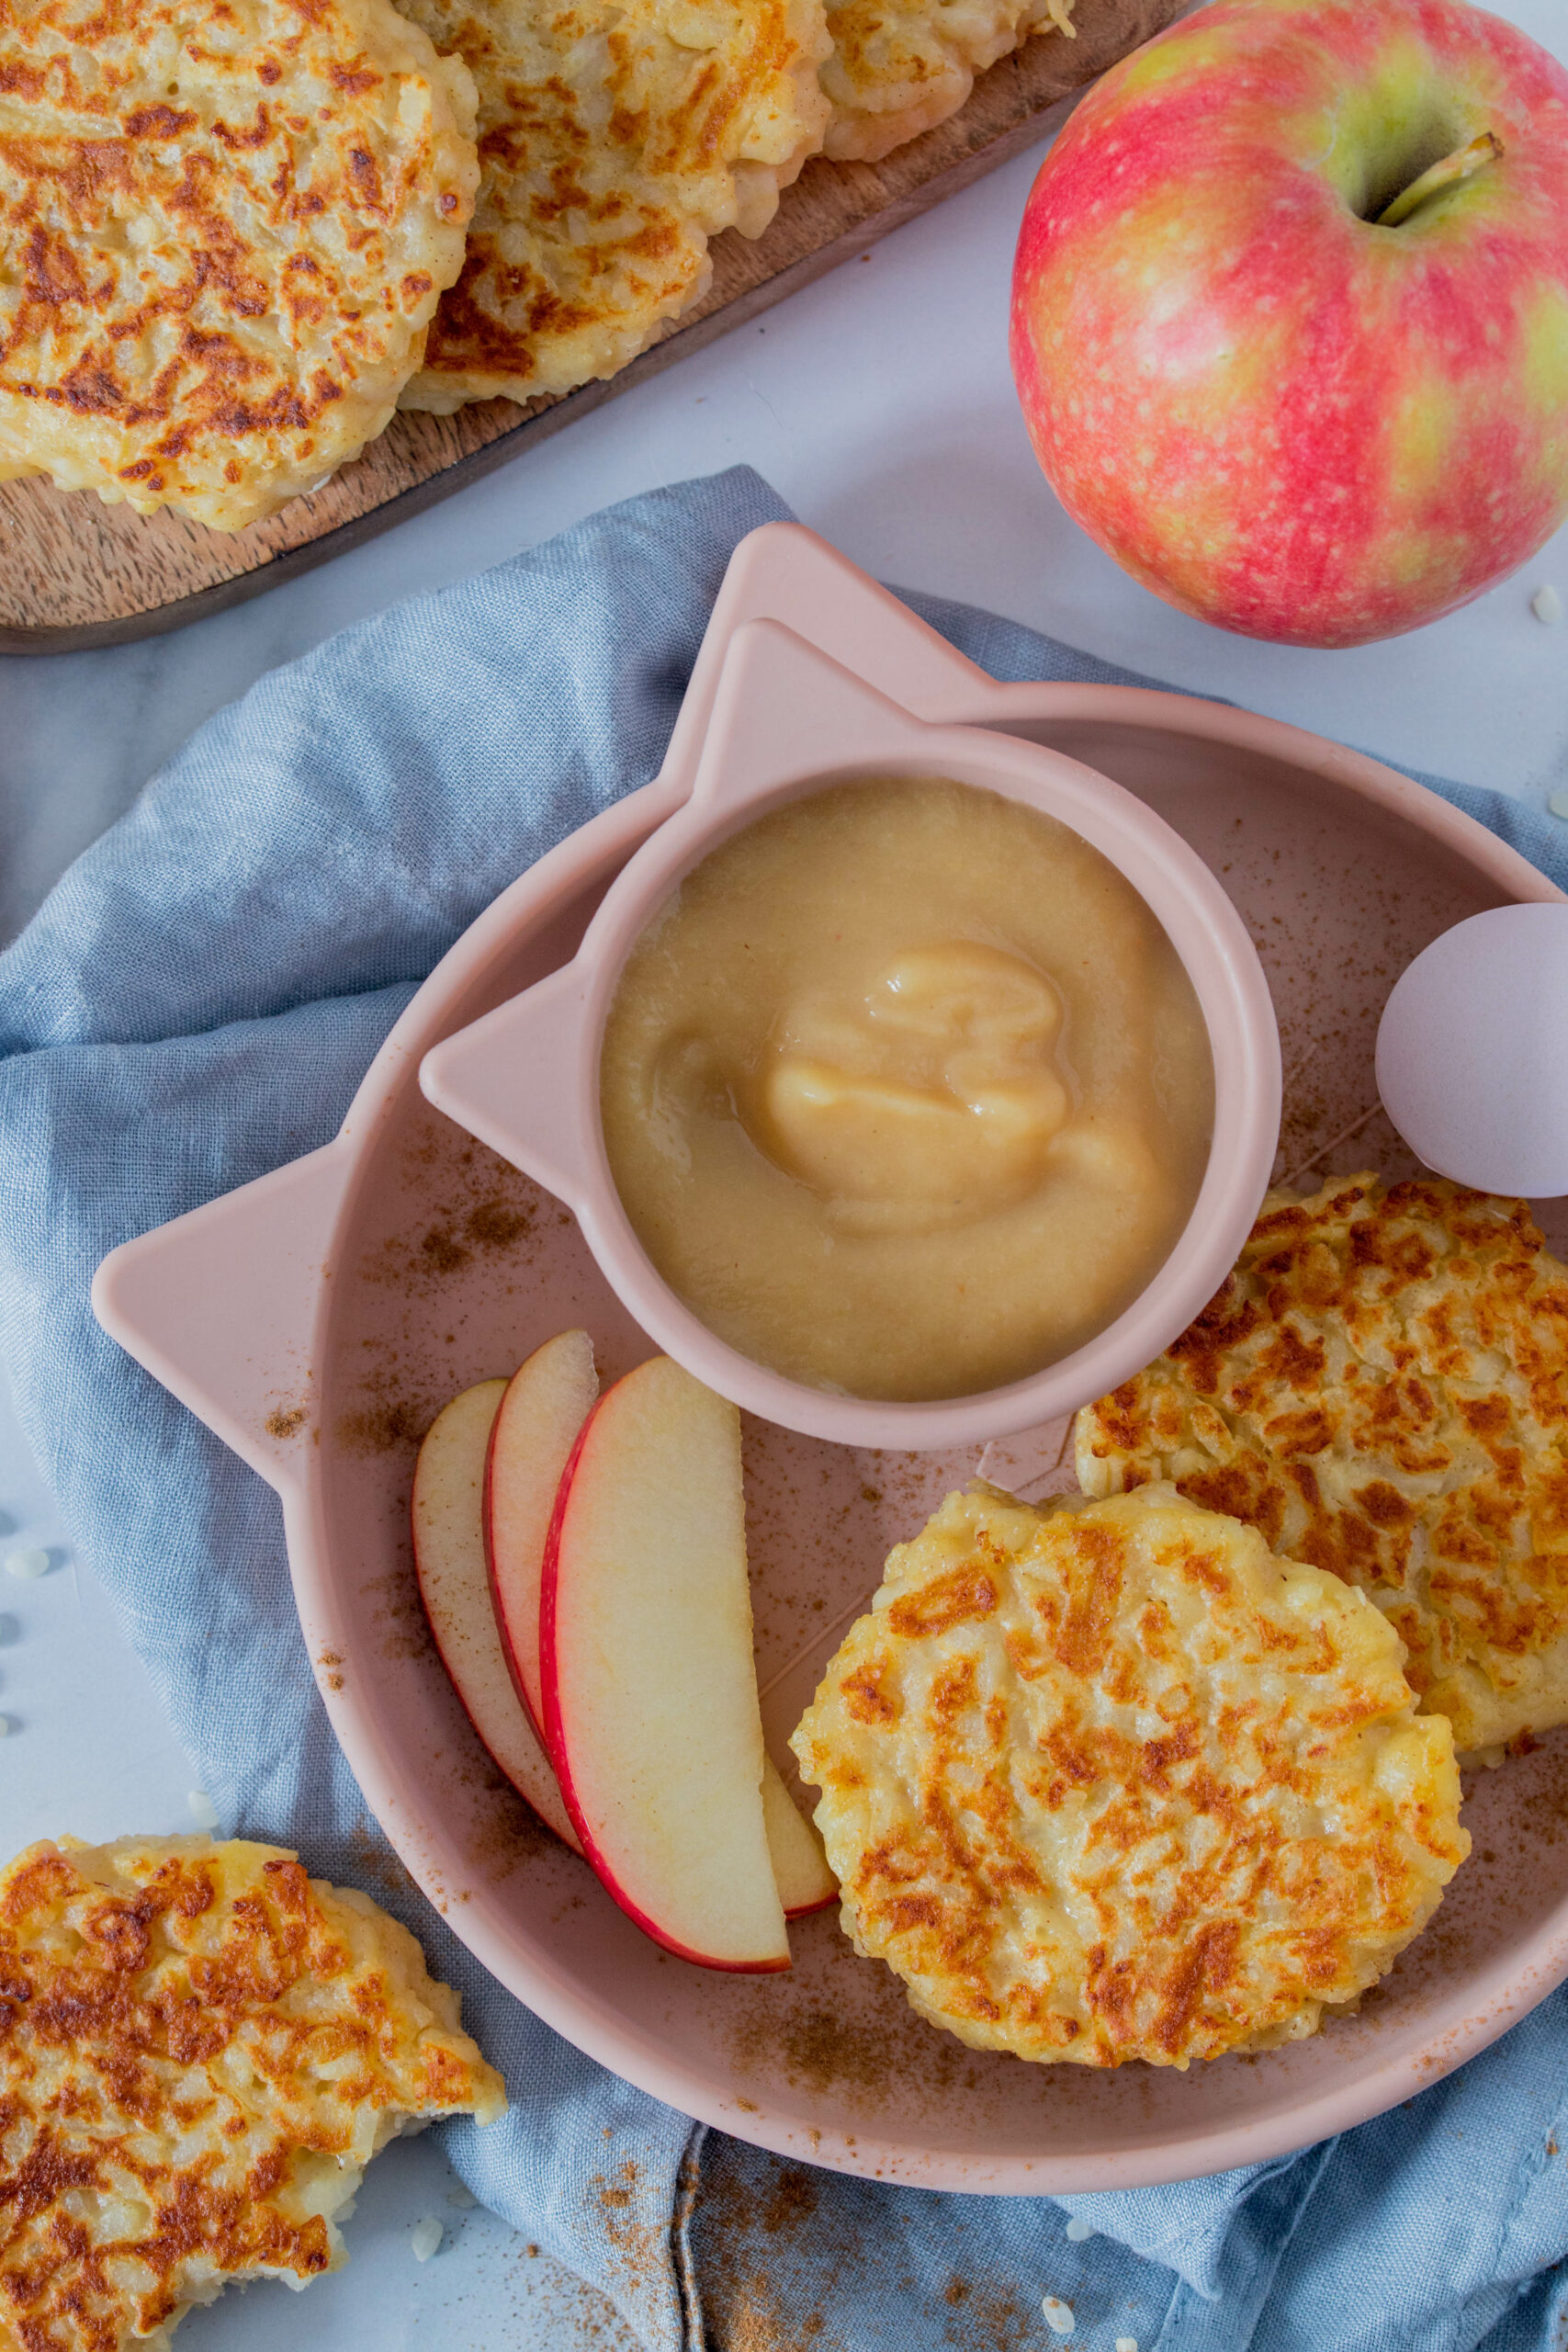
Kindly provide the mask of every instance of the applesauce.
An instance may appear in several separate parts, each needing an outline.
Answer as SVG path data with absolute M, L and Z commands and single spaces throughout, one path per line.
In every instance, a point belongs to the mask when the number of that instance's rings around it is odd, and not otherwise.
M 657 1271 L 705 1325 L 741 1353 L 797 1382 L 858 1397 L 906 1401 L 953 1398 L 1017 1381 L 1072 1351 L 1113 1320 L 1148 1282 L 1178 1239 L 1200 1190 L 1211 1139 L 1213 1091 L 1208 1036 L 1194 990 L 1163 929 L 1140 895 L 1104 856 L 1058 820 L 992 792 L 939 778 L 897 776 L 836 786 L 755 819 L 688 874 L 632 947 L 610 1008 L 599 1067 L 602 1125 L 612 1174 L 632 1226 Z

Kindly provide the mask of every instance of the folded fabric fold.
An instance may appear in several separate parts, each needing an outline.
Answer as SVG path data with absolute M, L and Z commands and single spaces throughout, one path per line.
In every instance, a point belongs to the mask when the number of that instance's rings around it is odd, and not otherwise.
M 62 880 L 0 967 L 0 1341 L 25 1426 L 81 1553 L 108 1589 L 229 1832 L 297 1843 L 315 1872 L 365 1885 L 412 1926 L 510 2088 L 512 2114 L 489 2131 L 452 2127 L 452 2157 L 481 2199 L 610 2295 L 650 2352 L 695 2352 L 705 2296 L 715 2346 L 1006 2348 L 1042 2342 L 1041 2295 L 1073 2303 L 1084 2346 L 1135 2336 L 1145 2350 L 1412 2352 L 1546 2352 L 1563 2298 L 1548 2274 L 1568 2250 L 1568 2161 L 1557 2153 L 1568 2012 L 1560 1995 L 1461 2075 L 1325 2149 L 1200 2182 L 1055 2202 L 937 2197 L 788 2165 L 692 2126 L 564 2043 L 485 1975 L 413 1886 L 375 1826 L 328 1729 L 294 1618 L 276 1498 L 97 1329 L 87 1304 L 92 1272 L 109 1248 L 325 1142 L 412 989 L 501 888 L 571 830 L 656 773 L 727 560 L 745 532 L 787 511 L 755 474 L 741 469 L 632 501 L 486 574 L 362 623 L 262 682 L 205 727 Z M 999 678 L 1126 679 L 1127 674 L 965 606 L 908 599 L 942 633 Z M 1567 882 L 1559 833 L 1517 804 L 1425 778 Z M 682 2161 L 695 2210 L 679 2213 Z M 1066 2237 L 1069 2211 L 1096 2233 Z

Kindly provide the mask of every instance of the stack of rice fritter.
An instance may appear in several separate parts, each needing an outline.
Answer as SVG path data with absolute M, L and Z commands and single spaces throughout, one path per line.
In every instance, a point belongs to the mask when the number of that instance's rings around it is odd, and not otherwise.
M 0 479 L 39 473 L 149 514 L 167 504 L 216 529 L 239 529 L 326 481 L 403 407 L 449 413 L 468 400 L 558 394 L 620 369 L 705 292 L 710 237 L 729 227 L 758 236 L 810 153 L 876 159 L 962 106 L 976 74 L 1039 29 L 1072 30 L 1066 0 L 319 0 L 307 11 L 276 0 L 0 0 Z

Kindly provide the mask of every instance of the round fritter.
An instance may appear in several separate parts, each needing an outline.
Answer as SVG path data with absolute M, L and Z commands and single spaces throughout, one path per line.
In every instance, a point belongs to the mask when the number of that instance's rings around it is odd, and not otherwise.
M 133 2344 L 164 2346 L 186 2307 L 211 2300 L 229 2279 L 274 2274 L 300 2286 L 345 2259 L 333 2216 L 355 2196 L 365 2165 L 399 2129 L 461 2111 L 489 2122 L 506 2107 L 502 2082 L 458 2025 L 458 1996 L 430 1978 L 415 1939 L 363 1894 L 310 1880 L 293 1853 L 253 1843 L 184 1838 L 132 1839 L 93 1849 L 72 1840 L 32 1846 L 0 1873 L 0 2344 L 39 2352 L 116 2352 Z
M 1407 1674 L 1423 1704 L 1450 1717 L 1461 1752 L 1486 1749 L 1568 1720 L 1568 1271 L 1548 1254 L 1526 1205 L 1431 1179 L 1392 1186 L 1365 1174 L 1329 1182 L 1310 1199 L 1271 1194 L 1225 1287 L 1165 1357 L 1077 1418 L 1078 1483 L 1094 1495 L 1168 1478 L 1195 1501 L 1254 1522 L 1276 1549 L 1331 1571 L 1366 1592 L 1395 1626 L 1408 1649 Z
M 820 0 L 406 0 L 407 13 L 471 66 L 478 89 L 481 186 L 463 273 L 436 314 L 423 370 L 402 395 L 402 406 L 447 413 L 470 399 L 557 394 L 618 371 L 703 295 L 711 278 L 708 239 L 730 226 L 759 235 L 807 156 L 819 146 L 829 109 L 816 75 L 829 46 Z
M 1393 1630 L 1358 1593 L 1321 1571 L 1273 1557 L 1258 1532 L 1155 1487 L 1127 1497 L 1034 1508 L 987 1488 L 949 1498 L 918 1539 L 893 1551 L 873 1608 L 844 1642 L 792 1741 L 805 1779 L 823 1791 L 817 1815 L 855 1948 L 893 1966 L 919 2013 L 975 2047 L 1106 2067 L 1134 2059 L 1176 2067 L 1313 2033 L 1325 2007 L 1351 2002 L 1418 1932 L 1467 1849 L 1450 1725 L 1415 1713 Z
M 322 481 L 384 427 L 421 353 L 439 292 L 457 277 L 478 177 L 469 77 L 381 0 L 0 0 L 0 477 L 39 472 L 147 513 L 169 504 L 215 528 L 238 529 Z
M 1036 33 L 1054 29 L 1073 38 L 1072 0 L 842 0 L 826 12 L 834 48 L 821 79 L 834 107 L 824 147 L 832 158 L 874 161 L 953 114 L 967 99 L 976 75 Z

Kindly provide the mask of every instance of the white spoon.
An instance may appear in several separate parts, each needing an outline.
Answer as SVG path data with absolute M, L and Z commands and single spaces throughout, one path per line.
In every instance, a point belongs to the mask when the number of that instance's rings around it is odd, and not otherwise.
M 1477 1190 L 1544 1198 L 1568 1193 L 1568 903 L 1530 903 L 1495 909 L 1459 923 L 1423 951 L 1398 980 L 1383 1011 L 1376 1049 L 1376 1083 L 1389 1118 L 1416 1154 L 1432 1170 Z

